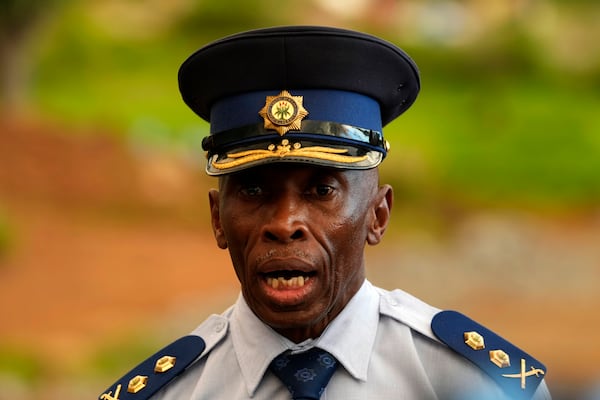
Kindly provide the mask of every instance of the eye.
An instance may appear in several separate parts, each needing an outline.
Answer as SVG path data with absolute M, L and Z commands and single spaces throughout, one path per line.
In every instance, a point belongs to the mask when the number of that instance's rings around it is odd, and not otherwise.
M 240 193 L 245 196 L 248 197 L 255 197 L 263 195 L 264 192 L 262 187 L 256 184 L 251 184 L 243 186 L 240 190 Z
M 317 196 L 318 197 L 327 197 L 332 195 L 335 189 L 333 186 L 325 184 L 316 184 L 311 190 L 311 194 L 313 194 Z
M 321 196 L 325 196 L 330 194 L 333 192 L 334 188 L 328 185 L 318 185 L 315 189 L 317 195 Z

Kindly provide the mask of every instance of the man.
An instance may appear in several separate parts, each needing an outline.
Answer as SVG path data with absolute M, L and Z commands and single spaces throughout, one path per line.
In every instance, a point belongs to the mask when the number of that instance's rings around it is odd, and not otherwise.
M 211 134 L 202 142 L 208 158 L 207 173 L 219 177 L 219 190 L 210 190 L 209 197 L 212 226 L 217 245 L 228 250 L 241 287 L 241 297 L 224 314 L 211 316 L 191 334 L 155 354 L 104 392 L 99 399 L 262 399 L 450 399 L 549 398 L 543 364 L 477 323 L 456 312 L 442 312 L 399 290 L 390 292 L 374 287 L 365 278 L 364 245 L 378 245 L 386 229 L 392 206 L 392 187 L 379 184 L 377 167 L 390 149 L 381 127 L 400 115 L 415 101 L 420 85 L 417 67 L 405 53 L 390 43 L 362 33 L 323 27 L 281 27 L 241 33 L 209 44 L 191 56 L 181 67 L 178 80 L 184 101 L 201 117 L 211 122 Z

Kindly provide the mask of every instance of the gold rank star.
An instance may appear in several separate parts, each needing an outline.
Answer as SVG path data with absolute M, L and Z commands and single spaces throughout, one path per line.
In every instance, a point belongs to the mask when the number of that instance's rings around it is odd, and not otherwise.
M 271 129 L 275 130 L 282 136 L 290 130 L 301 130 L 301 122 L 304 117 L 308 115 L 308 111 L 303 107 L 303 96 L 293 96 L 288 91 L 284 90 L 275 96 L 267 96 L 265 106 L 259 111 L 259 115 L 264 118 L 264 125 L 265 129 Z

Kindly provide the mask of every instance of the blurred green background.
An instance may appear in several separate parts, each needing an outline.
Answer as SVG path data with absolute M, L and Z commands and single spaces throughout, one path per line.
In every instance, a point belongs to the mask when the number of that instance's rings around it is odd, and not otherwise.
M 194 328 L 209 312 L 219 312 L 235 299 L 237 287 L 226 256 L 211 243 L 205 192 L 214 182 L 202 175 L 204 157 L 199 144 L 209 128 L 180 101 L 175 73 L 186 56 L 213 39 L 247 29 L 286 24 L 329 25 L 366 31 L 398 44 L 415 59 L 422 73 L 422 92 L 410 111 L 384 129 L 393 148 L 382 169 L 382 179 L 394 185 L 396 200 L 393 223 L 385 243 L 368 251 L 371 280 L 387 288 L 400 287 L 442 308 L 460 308 L 548 363 L 551 388 L 559 395 L 585 392 L 600 376 L 598 343 L 600 263 L 600 26 L 600 3 L 590 0 L 442 1 L 366 0 L 255 1 L 229 0 L 5 0 L 0 3 L 0 391 L 0 399 L 78 399 L 97 395 L 129 368 L 166 343 Z

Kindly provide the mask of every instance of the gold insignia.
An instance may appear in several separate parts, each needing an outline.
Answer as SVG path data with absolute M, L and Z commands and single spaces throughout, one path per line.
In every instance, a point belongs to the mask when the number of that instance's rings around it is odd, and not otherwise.
M 485 348 L 485 345 L 483 337 L 478 333 L 475 331 L 472 331 L 468 332 L 464 332 L 464 339 L 466 344 L 470 347 L 475 350 L 481 350 Z
M 127 391 L 130 393 L 137 393 L 146 387 L 147 381 L 148 381 L 148 377 L 147 376 L 137 375 L 129 381 L 128 387 Z
M 169 370 L 174 367 L 176 361 L 176 357 L 166 355 L 157 360 L 154 368 L 154 372 L 159 373 L 163 373 Z
M 269 158 L 281 158 L 298 156 L 331 161 L 342 163 L 355 163 L 360 162 L 368 158 L 368 156 L 356 156 L 344 155 L 349 151 L 346 149 L 338 149 L 320 146 L 314 146 L 302 148 L 301 143 L 297 142 L 292 144 L 287 139 L 283 139 L 280 145 L 269 145 L 267 150 L 249 150 L 236 153 L 228 153 L 226 157 L 232 161 L 212 161 L 212 167 L 222 170 L 231 168 L 251 162 Z
M 386 152 L 390 152 L 391 148 L 391 145 L 389 141 L 385 140 L 384 141 L 384 147 L 386 151 Z
M 308 111 L 303 106 L 303 96 L 293 96 L 288 91 L 284 90 L 275 96 L 267 96 L 265 106 L 259 111 L 259 115 L 264 118 L 264 125 L 265 129 L 271 129 L 275 130 L 282 136 L 290 130 L 301 130 L 301 120 L 308 115 Z
M 532 367 L 528 372 L 526 368 L 526 363 L 525 359 L 521 359 L 521 372 L 518 374 L 504 374 L 501 376 L 508 378 L 521 378 L 521 388 L 524 390 L 526 387 L 526 378 L 534 375 L 540 379 L 540 376 L 545 374 L 544 370 L 537 368 Z
M 101 400 L 119 400 L 119 396 L 122 385 L 120 384 L 117 385 L 114 396 L 112 395 L 112 391 L 110 391 L 107 393 L 102 394 L 100 397 Z
M 489 352 L 490 360 L 492 362 L 500 368 L 505 368 L 510 366 L 510 358 L 508 354 L 507 354 L 502 350 L 493 350 Z

